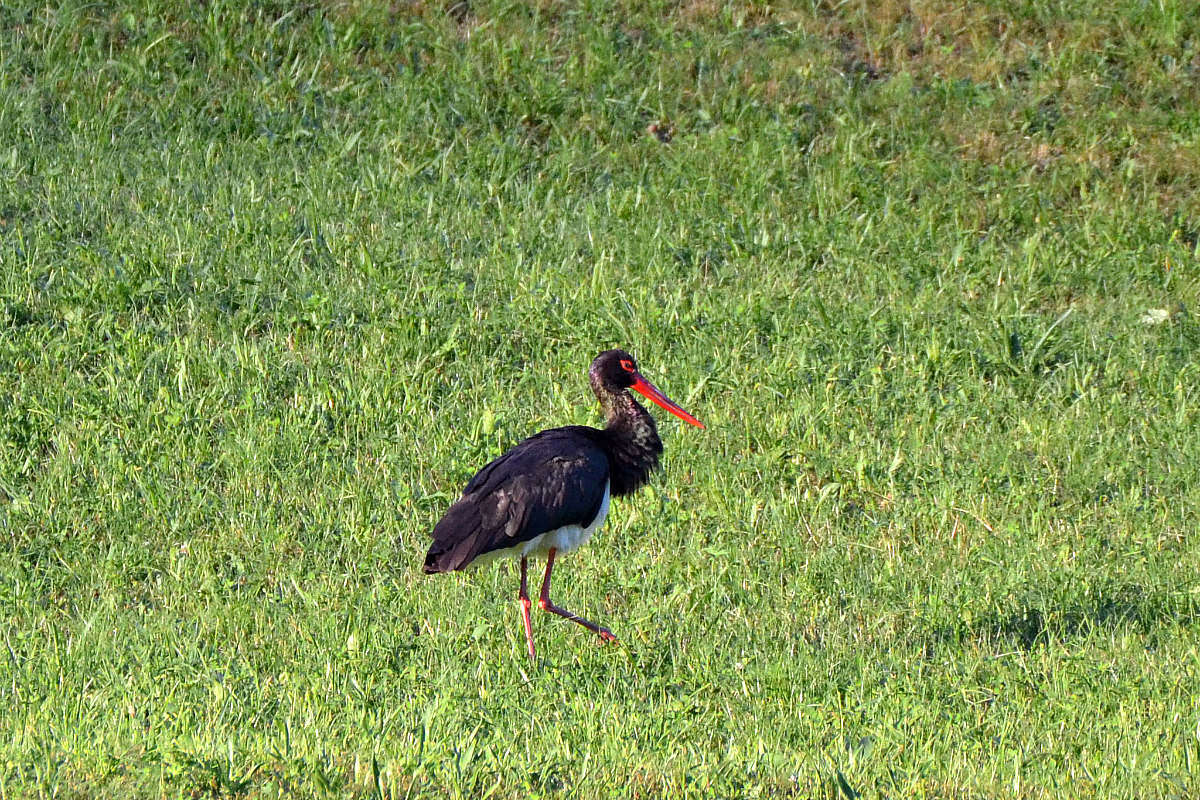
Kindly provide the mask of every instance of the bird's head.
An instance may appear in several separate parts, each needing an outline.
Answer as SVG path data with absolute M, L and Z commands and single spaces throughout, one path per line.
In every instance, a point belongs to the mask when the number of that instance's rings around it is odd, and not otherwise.
M 686 422 L 700 428 L 706 427 L 689 413 L 668 398 L 640 374 L 636 361 L 633 356 L 624 350 L 614 349 L 602 352 L 593 362 L 589 371 L 590 380 L 598 395 L 603 392 L 613 394 L 630 388 Z

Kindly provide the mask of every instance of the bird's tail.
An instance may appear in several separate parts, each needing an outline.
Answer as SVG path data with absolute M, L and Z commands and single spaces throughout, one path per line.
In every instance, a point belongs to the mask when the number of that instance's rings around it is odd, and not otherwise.
M 423 569 L 426 574 L 438 573 L 464 569 L 479 553 L 481 548 L 479 511 L 469 504 L 454 504 L 438 523 L 432 532 L 433 542 L 427 553 Z
M 426 556 L 423 568 L 424 573 L 429 574 L 433 574 L 448 571 L 450 570 L 441 563 L 446 553 L 437 551 L 437 542 L 433 547 L 431 547 Z

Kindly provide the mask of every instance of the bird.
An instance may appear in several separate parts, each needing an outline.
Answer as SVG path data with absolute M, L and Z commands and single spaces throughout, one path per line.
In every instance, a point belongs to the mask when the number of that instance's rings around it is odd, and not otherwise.
M 664 449 L 653 416 L 629 393 L 630 389 L 686 422 L 703 430 L 705 426 L 643 377 L 633 356 L 620 348 L 600 352 L 589 367 L 589 382 L 605 414 L 604 429 L 575 425 L 548 429 L 529 437 L 483 467 L 466 485 L 462 494 L 435 525 L 423 569 L 429 574 L 461 570 L 506 556 L 519 558 L 521 576 L 518 596 L 530 660 L 536 663 L 528 580 L 529 559 L 545 556 L 545 568 L 538 604 L 541 609 L 582 625 L 607 642 L 618 642 L 612 631 L 553 603 L 550 597 L 551 575 L 556 557 L 584 545 L 607 519 L 611 498 L 630 495 L 648 482 Z

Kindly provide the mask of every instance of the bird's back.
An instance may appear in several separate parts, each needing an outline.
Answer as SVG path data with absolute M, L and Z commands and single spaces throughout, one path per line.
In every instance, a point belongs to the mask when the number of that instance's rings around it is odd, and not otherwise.
M 433 542 L 426 556 L 424 571 L 430 573 L 463 569 L 483 553 L 515 547 L 540 535 L 570 525 L 588 526 L 600 512 L 609 478 L 609 460 L 599 440 L 600 431 L 583 426 L 569 426 L 545 431 L 530 437 L 484 467 L 468 483 L 461 498 L 453 504 L 433 530 Z

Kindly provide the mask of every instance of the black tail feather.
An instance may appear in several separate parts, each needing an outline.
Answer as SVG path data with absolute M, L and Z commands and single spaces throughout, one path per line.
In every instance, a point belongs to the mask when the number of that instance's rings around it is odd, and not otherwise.
M 480 514 L 473 504 L 460 502 L 452 506 L 433 531 L 433 543 L 427 553 L 423 569 L 426 574 L 438 573 L 464 569 L 479 553 Z

